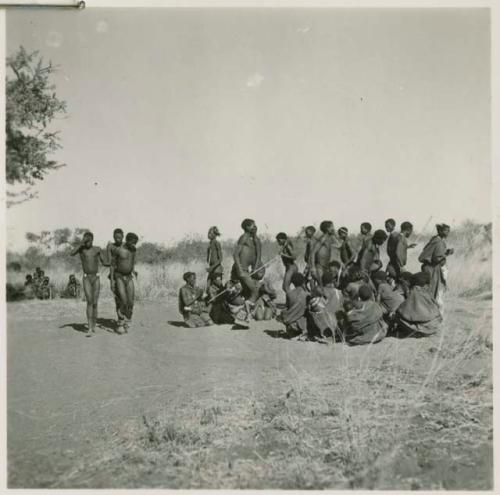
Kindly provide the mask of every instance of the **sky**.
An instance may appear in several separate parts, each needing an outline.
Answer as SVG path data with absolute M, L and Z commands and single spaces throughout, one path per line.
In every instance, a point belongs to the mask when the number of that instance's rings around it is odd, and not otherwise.
M 260 232 L 274 234 L 280 231 L 296 234 L 303 226 L 329 219 L 356 232 L 363 220 L 381 228 L 386 218 L 412 222 L 417 230 L 441 220 L 454 226 L 464 220 L 491 221 L 490 106 L 490 23 L 488 9 L 112 9 L 88 8 L 82 11 L 13 10 L 7 13 L 7 51 L 10 55 L 21 46 L 36 51 L 59 67 L 54 79 L 58 96 L 67 101 L 68 115 L 54 122 L 52 128 L 60 130 L 63 148 L 55 157 L 68 165 L 52 173 L 37 186 L 38 198 L 7 209 L 8 248 L 21 249 L 26 246 L 25 233 L 64 227 L 87 227 L 94 232 L 97 245 L 108 243 L 116 226 L 137 233 L 143 241 L 171 244 L 189 234 L 205 235 L 209 227 L 217 224 L 225 239 L 239 236 L 242 218 L 255 218 Z

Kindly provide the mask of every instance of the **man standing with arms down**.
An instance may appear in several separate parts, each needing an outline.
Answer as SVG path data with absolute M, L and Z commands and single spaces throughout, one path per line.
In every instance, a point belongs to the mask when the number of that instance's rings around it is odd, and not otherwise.
M 249 274 L 261 265 L 261 244 L 257 234 L 257 227 L 254 220 L 248 218 L 243 220 L 241 226 L 244 231 L 243 235 L 239 238 L 233 254 L 234 262 L 232 269 L 231 279 L 239 280 L 243 288 L 243 295 L 250 305 L 254 306 L 259 296 L 259 283 Z
M 336 236 L 334 225 L 332 221 L 326 220 L 320 223 L 320 230 L 323 234 L 320 239 L 316 242 L 311 252 L 309 263 L 312 269 L 312 274 L 318 286 L 322 287 L 322 278 L 324 273 L 331 271 L 331 264 L 334 260 L 341 266 L 342 266 L 340 254 L 340 249 L 341 245 Z
M 387 268 L 392 267 L 396 274 L 396 279 L 399 279 L 399 275 L 406 265 L 407 261 L 407 253 L 408 249 L 414 248 L 417 244 L 408 244 L 408 238 L 413 234 L 413 225 L 409 222 L 403 222 L 401 225 L 401 231 L 395 235 L 395 231 L 392 231 L 387 241 L 387 251 L 389 258 L 389 262 Z M 386 229 L 387 231 L 387 224 Z
M 448 236 L 450 232 L 450 227 L 445 224 L 436 224 L 437 235 L 431 238 L 423 250 L 418 259 L 422 264 L 422 272 L 428 273 L 430 277 L 430 283 L 429 290 L 431 294 L 435 299 L 438 304 L 442 316 L 444 306 L 443 295 L 446 288 L 446 258 L 454 253 L 454 249 L 448 249 L 445 240 Z

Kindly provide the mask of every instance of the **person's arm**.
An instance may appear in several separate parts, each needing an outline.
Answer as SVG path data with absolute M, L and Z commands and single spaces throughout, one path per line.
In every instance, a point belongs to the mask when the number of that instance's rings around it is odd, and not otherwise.
M 256 258 L 256 267 L 260 267 L 261 265 L 261 254 L 262 250 L 261 246 L 261 242 L 259 238 L 260 237 L 255 237 Z
M 282 256 L 289 259 L 293 261 L 295 261 L 297 257 L 297 254 L 294 247 L 292 242 L 291 241 L 287 241 L 287 242 L 283 248 L 281 255 Z M 287 254 L 285 251 L 286 249 L 288 252 Z
M 242 248 L 244 241 L 244 236 L 241 236 L 238 241 L 236 245 L 233 253 L 233 257 L 237 272 L 239 275 L 241 272 L 241 265 L 240 256 L 242 249 Z
M 83 244 L 81 243 L 73 249 L 70 254 L 71 256 L 75 256 L 75 255 L 80 253 L 83 247 Z
M 103 251 L 100 247 L 97 247 L 98 252 L 97 255 L 99 258 L 103 266 L 107 267 L 111 265 L 110 264 L 106 256 L 104 256 Z
M 210 266 L 207 270 L 209 274 L 212 274 L 216 269 L 222 265 L 222 251 L 220 243 L 216 242 L 215 247 L 217 255 L 217 262 Z M 209 257 L 209 264 L 211 260 L 209 255 Z

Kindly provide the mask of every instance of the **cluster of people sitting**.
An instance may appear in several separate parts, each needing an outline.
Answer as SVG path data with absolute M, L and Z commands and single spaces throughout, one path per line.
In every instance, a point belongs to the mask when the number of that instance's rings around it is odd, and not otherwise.
M 208 234 L 210 242 L 207 255 L 208 278 L 206 291 L 196 285 L 196 274 L 189 272 L 184 274 L 185 285 L 179 291 L 179 309 L 187 326 L 198 327 L 226 323 L 236 323 L 247 325 L 250 319 L 263 320 L 275 318 L 284 324 L 288 336 L 295 339 L 325 341 L 329 337 L 355 345 L 379 342 L 390 332 L 403 336 L 419 336 L 432 335 L 438 330 L 443 318 L 443 294 L 447 283 L 446 258 L 454 252 L 446 247 L 445 240 L 451 229 L 447 224 L 436 224 L 437 234 L 427 244 L 418 258 L 421 263 L 421 271 L 413 274 L 405 270 L 408 249 L 414 248 L 417 244 L 408 244 L 408 238 L 414 233 L 411 222 L 402 222 L 400 231 L 395 231 L 396 223 L 392 218 L 385 221 L 385 230 L 377 230 L 371 235 L 371 225 L 366 222 L 360 225 L 361 245 L 357 253 L 351 247 L 347 228 L 343 227 L 336 231 L 331 221 L 321 222 L 319 236 L 313 226 L 305 228 L 306 249 L 304 254 L 305 268 L 301 274 L 296 263 L 297 255 L 292 242 L 285 233 L 279 233 L 276 238 L 285 270 L 282 288 L 286 295 L 286 307 L 280 311 L 276 302 L 277 294 L 269 281 L 264 279 L 266 263 L 261 262 L 257 228 L 253 220 L 245 219 L 242 224 L 244 232 L 234 250 L 234 262 L 229 280 L 223 283 L 222 250 L 217 237 L 221 235 L 217 227 L 211 227 Z M 386 241 L 389 263 L 383 271 L 379 249 Z
M 42 299 L 40 300 L 53 299 L 56 295 L 56 290 L 50 280 L 50 277 L 45 275 L 45 272 L 40 267 L 36 267 L 34 274 L 27 274 L 25 278 L 24 289 L 24 298 L 29 299 Z M 80 299 L 81 295 L 81 285 L 74 274 L 71 274 L 65 289 L 61 294 L 61 298 L 67 298 Z
M 52 299 L 54 296 L 54 289 L 49 277 L 45 275 L 44 271 L 40 267 L 36 267 L 34 274 L 27 274 L 25 278 L 24 289 L 24 297 L 28 299 Z

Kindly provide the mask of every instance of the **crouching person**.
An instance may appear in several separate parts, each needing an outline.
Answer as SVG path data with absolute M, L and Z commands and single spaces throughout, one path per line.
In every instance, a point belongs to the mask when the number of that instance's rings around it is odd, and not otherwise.
M 376 298 L 384 313 L 384 319 L 388 324 L 391 331 L 392 331 L 396 311 L 403 302 L 405 300 L 402 294 L 389 284 L 387 272 L 382 271 L 377 271 L 372 275 L 372 279 L 377 291 Z
M 307 340 L 307 321 L 306 316 L 308 301 L 308 293 L 305 289 L 305 277 L 300 273 L 294 273 L 291 278 L 291 282 L 294 288 L 289 290 L 286 295 L 286 309 L 280 315 L 279 319 L 286 327 L 286 332 L 288 336 L 297 340 Z
M 209 277 L 210 282 L 207 291 L 206 305 L 210 317 L 215 324 L 229 324 L 235 322 L 226 304 L 226 293 L 224 285 L 222 281 L 222 274 L 217 272 L 212 272 Z
M 270 281 L 264 278 L 265 272 L 265 268 L 262 268 L 254 274 L 253 277 L 259 284 L 259 297 L 257 300 L 253 313 L 253 318 L 257 321 L 267 321 L 273 319 L 277 313 L 277 309 L 274 302 L 277 296 L 276 292 Z
M 192 272 L 186 272 L 183 276 L 183 278 L 186 283 L 179 291 L 179 312 L 183 315 L 185 323 L 189 328 L 193 328 L 209 326 L 213 324 L 213 322 L 208 313 L 208 308 L 203 300 L 203 290 L 196 286 L 196 274 Z
M 442 322 L 442 318 L 438 304 L 432 295 L 429 289 L 431 278 L 427 272 L 420 272 L 412 275 L 410 282 L 410 291 L 408 297 L 399 307 L 396 312 L 396 329 L 399 335 L 419 337 L 433 335 L 439 330 Z
M 360 345 L 376 343 L 382 340 L 387 335 L 387 325 L 384 319 L 384 313 L 380 305 L 374 299 L 372 287 L 368 285 L 364 285 L 359 288 L 357 299 L 352 302 L 353 306 L 347 313 L 346 318 L 345 340 L 350 345 Z

